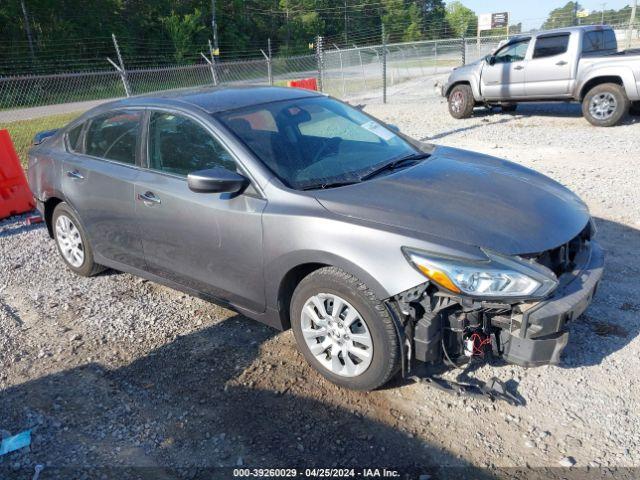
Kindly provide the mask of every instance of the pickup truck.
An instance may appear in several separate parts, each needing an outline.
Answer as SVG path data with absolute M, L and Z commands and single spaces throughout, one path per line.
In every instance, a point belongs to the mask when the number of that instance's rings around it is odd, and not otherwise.
M 612 28 L 605 26 L 578 26 L 513 37 L 491 54 L 473 63 L 454 69 L 442 90 L 443 97 L 447 97 L 450 115 L 458 119 L 471 117 L 475 106 L 500 106 L 503 111 L 511 112 L 516 110 L 518 103 L 540 101 L 570 101 L 581 102 L 583 115 L 593 125 L 605 127 L 616 125 L 629 111 L 633 114 L 640 114 L 640 51 L 630 50 L 619 52 L 615 34 Z

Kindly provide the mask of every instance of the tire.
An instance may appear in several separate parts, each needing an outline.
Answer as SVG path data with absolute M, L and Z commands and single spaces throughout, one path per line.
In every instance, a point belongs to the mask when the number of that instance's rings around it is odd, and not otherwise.
M 629 110 L 630 102 L 624 90 L 620 85 L 612 83 L 604 83 L 596 86 L 589 91 L 583 100 L 582 105 L 582 111 L 584 116 L 592 125 L 602 127 L 610 127 L 619 123 Z
M 630 108 L 629 113 L 634 116 L 640 116 L 640 102 L 637 101 L 632 103 Z
M 502 104 L 501 107 L 502 112 L 507 113 L 512 113 L 516 111 L 518 106 L 517 104 Z
M 290 310 L 292 327 L 298 347 L 311 366 L 330 381 L 340 386 L 355 390 L 373 390 L 387 383 L 401 368 L 401 357 L 399 341 L 394 322 L 387 308 L 366 285 L 352 275 L 336 267 L 325 267 L 311 273 L 300 282 L 293 293 Z M 317 324 L 310 321 L 309 309 L 315 313 Z M 337 301 L 342 303 L 336 317 L 333 311 Z M 349 362 L 344 360 L 345 351 Z
M 450 115 L 457 119 L 462 119 L 471 117 L 473 114 L 473 110 L 475 106 L 475 101 L 471 87 L 465 84 L 454 86 L 449 94 L 448 99 L 448 106 Z
M 76 213 L 64 201 L 55 207 L 52 217 L 52 227 L 57 248 L 63 260 L 69 269 L 81 276 L 90 277 L 104 270 L 104 267 L 95 263 L 91 246 L 87 234 Z

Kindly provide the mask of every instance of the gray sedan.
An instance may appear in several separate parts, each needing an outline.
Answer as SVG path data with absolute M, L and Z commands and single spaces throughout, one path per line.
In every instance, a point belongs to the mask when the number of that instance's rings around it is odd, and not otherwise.
M 535 172 L 506 161 L 461 150 L 420 143 L 351 106 L 315 92 L 282 88 L 259 87 L 183 91 L 121 100 L 96 107 L 60 130 L 38 134 L 29 155 L 29 183 L 65 265 L 82 276 L 94 275 L 106 268 L 127 272 L 218 302 L 278 329 L 292 328 L 299 348 L 311 365 L 332 382 L 354 389 L 379 388 L 401 370 L 406 374 L 412 361 L 460 363 L 498 356 L 524 366 L 557 363 L 567 341 L 566 324 L 587 309 L 602 273 L 603 253 L 593 238 L 595 231 L 585 204 L 565 187 Z

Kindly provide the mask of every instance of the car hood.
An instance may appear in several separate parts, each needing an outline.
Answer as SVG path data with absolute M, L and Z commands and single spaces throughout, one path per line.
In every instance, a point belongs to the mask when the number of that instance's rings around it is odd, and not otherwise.
M 313 192 L 315 197 L 328 210 L 336 214 L 356 219 L 392 226 L 489 249 L 508 255 L 536 253 L 556 247 L 570 240 L 584 228 L 589 220 L 589 213 L 585 204 L 571 191 L 549 178 L 514 163 L 488 156 L 453 148 L 437 147 L 428 159 L 414 166 L 358 184 Z

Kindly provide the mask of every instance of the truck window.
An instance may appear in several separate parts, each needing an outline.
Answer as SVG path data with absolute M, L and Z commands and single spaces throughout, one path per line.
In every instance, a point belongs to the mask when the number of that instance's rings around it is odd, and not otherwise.
M 612 50 L 617 51 L 617 42 L 615 34 L 613 30 L 599 30 L 597 31 L 593 31 L 587 32 L 583 38 L 583 42 L 582 49 L 583 53 L 590 53 L 604 51 L 610 51 Z
M 495 63 L 511 63 L 524 60 L 528 47 L 530 39 L 525 39 L 506 46 L 496 53 L 495 58 Z
M 537 38 L 533 54 L 533 59 L 549 57 L 562 54 L 567 51 L 569 42 L 570 34 L 561 34 L 563 35 L 543 36 Z

